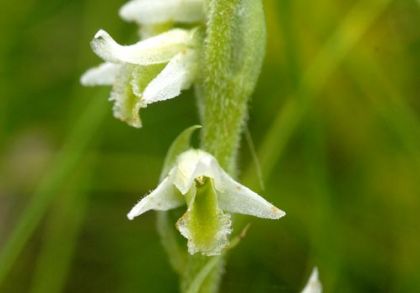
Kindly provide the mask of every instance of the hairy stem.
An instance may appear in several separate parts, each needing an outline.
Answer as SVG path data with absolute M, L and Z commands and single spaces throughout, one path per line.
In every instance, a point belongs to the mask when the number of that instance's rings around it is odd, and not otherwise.
M 236 159 L 239 146 L 240 138 L 247 115 L 247 103 L 254 89 L 260 71 L 265 49 L 265 23 L 261 0 L 208 0 L 207 7 L 207 25 L 201 60 L 203 69 L 201 81 L 198 86 L 198 98 L 200 102 L 203 127 L 201 141 L 201 147 L 215 156 L 221 166 L 234 177 L 236 169 Z M 182 288 L 183 292 L 213 293 L 218 291 L 224 267 L 224 255 L 209 257 L 193 255 L 189 256 L 187 268 L 183 281 Z
M 229 93 L 234 78 L 229 65 L 232 63 L 233 39 L 233 24 L 236 10 L 239 0 L 211 0 L 209 6 L 207 32 L 204 49 L 204 63 L 203 96 L 204 100 L 203 131 L 202 143 L 204 148 L 215 156 L 221 165 L 229 171 L 233 169 L 235 155 L 239 141 L 240 127 L 242 123 L 246 105 L 235 100 Z

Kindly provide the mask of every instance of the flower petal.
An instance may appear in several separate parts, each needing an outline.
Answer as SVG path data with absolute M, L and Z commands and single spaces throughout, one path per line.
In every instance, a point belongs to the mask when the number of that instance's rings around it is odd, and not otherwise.
M 112 63 L 105 62 L 96 67 L 90 69 L 85 72 L 81 77 L 80 81 L 82 85 L 87 86 L 110 85 L 114 83 L 117 73 L 120 69 L 120 65 Z
M 121 7 L 119 13 L 122 18 L 127 21 L 134 21 L 141 24 L 155 24 L 169 21 L 190 23 L 193 22 L 197 22 L 204 19 L 204 5 L 203 0 L 156 0 L 152 1 L 148 0 L 135 0 L 127 3 Z
M 176 208 L 186 203 L 167 177 L 158 185 L 159 186 L 148 195 L 139 201 L 131 210 L 128 214 L 127 217 L 131 220 L 140 215 L 150 210 L 155 210 L 164 211 Z
M 168 62 L 171 58 L 184 49 L 192 42 L 192 32 L 184 29 L 174 29 L 139 42 L 135 44 L 126 46 L 119 45 L 106 31 L 102 30 L 98 31 L 91 43 L 92 48 L 95 53 L 106 61 L 117 63 L 126 63 L 142 65 L 156 64 Z
M 175 55 L 159 75 L 154 79 L 150 83 L 146 88 L 143 94 L 143 101 L 147 104 L 154 103 L 154 102 L 167 100 L 178 96 L 182 90 L 190 87 L 196 76 L 197 69 L 196 54 L 194 50 L 190 49 Z
M 188 211 L 177 221 L 177 227 L 180 232 L 188 241 L 188 250 L 190 254 L 194 254 L 198 252 L 205 255 L 219 255 L 228 243 L 228 236 L 231 232 L 231 224 L 230 215 L 224 213 L 218 206 L 216 190 L 215 192 L 212 179 L 203 178 L 202 184 L 197 183 L 197 188 L 193 187 L 187 195 Z
M 139 115 L 139 111 L 142 106 L 141 97 L 136 96 L 133 92 L 133 90 L 131 82 L 133 73 L 135 66 L 131 65 L 122 65 L 116 77 L 111 94 L 110 100 L 114 102 L 113 113 L 116 118 L 121 120 L 134 127 L 139 128 L 142 126 L 141 121 Z
M 250 215 L 262 218 L 278 219 L 284 216 L 285 212 L 279 209 L 267 201 L 262 197 L 256 193 L 232 179 L 227 173 L 220 169 L 221 172 L 220 181 L 215 181 L 216 187 L 218 194 L 219 205 L 221 209 L 232 213 L 236 213 Z
M 321 293 L 322 291 L 322 286 L 319 280 L 318 275 L 318 269 L 315 267 L 312 272 L 307 284 L 306 284 L 305 288 L 300 292 L 302 293 Z
M 218 170 L 219 170 L 218 165 L 214 157 L 207 153 L 203 151 L 194 149 L 190 149 L 179 156 L 176 163 L 174 168 L 170 171 L 169 175 L 174 184 L 182 194 L 186 194 L 194 183 L 194 180 L 199 177 L 208 177 L 216 180 L 217 182 L 219 177 Z

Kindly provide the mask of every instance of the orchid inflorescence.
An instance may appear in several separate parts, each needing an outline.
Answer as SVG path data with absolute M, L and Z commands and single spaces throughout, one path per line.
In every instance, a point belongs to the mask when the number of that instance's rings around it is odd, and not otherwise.
M 91 43 L 92 50 L 106 62 L 84 73 L 81 79 L 82 84 L 89 86 L 112 85 L 110 100 L 114 101 L 114 116 L 132 126 L 138 128 L 142 126 L 138 111 L 155 102 L 171 99 L 179 95 L 181 91 L 190 87 L 197 79 L 199 72 L 199 51 L 201 39 L 198 32 L 200 23 L 205 23 L 204 0 L 134 0 L 121 7 L 120 16 L 125 20 L 135 22 L 140 25 L 140 41 L 132 45 L 119 45 L 105 30 L 98 30 Z M 228 237 L 232 230 L 231 213 L 250 215 L 262 218 L 277 219 L 286 214 L 257 194 L 234 180 L 219 164 L 216 158 L 204 150 L 188 148 L 179 154 L 156 189 L 139 201 L 128 214 L 128 218 L 132 219 L 150 210 L 165 211 L 187 205 L 187 210 L 176 224 L 177 229 L 188 241 L 188 250 L 189 254 L 217 255 L 222 253 L 229 243 Z M 180 23 L 185 24 L 183 29 L 174 26 Z
M 286 214 L 256 193 L 238 182 L 230 175 L 235 168 L 234 163 L 246 114 L 247 102 L 255 86 L 262 64 L 265 45 L 265 32 L 264 11 L 260 0 L 223 1 L 219 0 L 131 0 L 120 9 L 120 16 L 125 20 L 139 24 L 139 41 L 131 45 L 120 45 L 104 30 L 99 30 L 91 42 L 92 50 L 105 62 L 85 72 L 81 78 L 81 84 L 88 86 L 105 85 L 112 86 L 110 100 L 114 102 L 113 111 L 115 117 L 136 128 L 142 127 L 139 111 L 152 103 L 171 99 L 179 96 L 181 92 L 195 85 L 201 119 L 204 126 L 201 138 L 202 149 L 196 149 L 190 146 L 191 134 L 201 126 L 193 126 L 183 131 L 174 141 L 168 152 L 158 186 L 138 202 L 126 216 L 131 220 L 151 210 L 160 211 L 158 221 L 164 221 L 158 227 L 169 227 L 165 212 L 186 206 L 186 210 L 170 229 L 158 228 L 172 265 L 184 280 L 182 292 L 216 292 L 223 267 L 222 254 L 238 242 L 243 233 L 229 244 L 229 237 L 232 232 L 232 214 L 242 214 L 268 219 L 279 219 Z M 187 240 L 189 256 L 188 268 L 178 253 L 178 245 L 171 232 L 176 228 Z M 302 292 L 309 293 L 321 293 L 322 288 L 316 267 Z M 206 256 L 221 256 L 214 262 L 202 263 L 200 258 L 193 258 L 196 253 Z

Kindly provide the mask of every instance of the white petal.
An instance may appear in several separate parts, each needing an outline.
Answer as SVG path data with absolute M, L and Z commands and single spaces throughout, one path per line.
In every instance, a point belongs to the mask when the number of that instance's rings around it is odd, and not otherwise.
M 262 197 L 256 193 L 232 179 L 227 173 L 220 169 L 221 172 L 220 181 L 215 180 L 215 185 L 218 195 L 219 205 L 221 209 L 232 213 L 236 213 L 255 216 L 261 218 L 278 219 L 284 216 L 285 212 L 279 209 L 267 201 Z
M 189 88 L 196 77 L 197 65 L 196 54 L 194 50 L 190 49 L 175 55 L 158 76 L 147 86 L 143 94 L 143 99 L 144 103 L 148 104 L 173 98 L 180 94 L 181 90 Z
M 141 24 L 153 24 L 166 22 L 170 21 L 190 23 L 199 21 L 204 19 L 204 4 L 203 0 L 156 0 L 152 1 L 148 0 L 135 0 L 127 3 L 121 8 L 119 14 L 125 20 L 130 21 L 134 21 Z
M 164 211 L 176 208 L 186 203 L 173 186 L 168 178 L 165 178 L 158 186 L 157 188 L 148 195 L 139 201 L 130 211 L 127 216 L 130 220 L 150 210 L 155 210 Z
M 204 151 L 192 149 L 181 154 L 178 158 L 175 167 L 168 173 L 172 181 L 181 193 L 185 195 L 190 189 L 196 178 L 203 176 L 215 179 L 219 177 L 218 170 L 219 170 L 218 165 L 214 157 Z
M 105 62 L 96 67 L 92 68 L 88 70 L 82 75 L 80 80 L 82 85 L 87 86 L 110 85 L 114 83 L 117 73 L 120 68 L 120 65 L 107 62 Z
M 301 292 L 304 293 L 321 293 L 322 291 L 322 286 L 319 280 L 318 275 L 318 269 L 315 267 L 312 272 L 307 284 L 305 287 Z
M 181 29 L 173 29 L 166 32 L 139 42 L 135 44 L 126 46 L 119 45 L 108 33 L 103 30 L 98 31 L 91 43 L 92 48 L 95 53 L 106 61 L 116 63 L 128 63 L 142 65 L 148 65 L 168 62 L 171 58 L 187 47 L 192 41 L 193 32 Z

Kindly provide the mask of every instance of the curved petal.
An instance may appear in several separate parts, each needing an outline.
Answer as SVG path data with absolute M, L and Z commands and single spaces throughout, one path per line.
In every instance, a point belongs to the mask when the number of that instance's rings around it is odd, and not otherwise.
M 131 220 L 140 215 L 150 210 L 155 210 L 164 211 L 176 208 L 186 203 L 176 190 L 168 178 L 165 178 L 151 193 L 139 201 L 131 210 L 128 214 L 127 217 Z
M 160 101 L 171 99 L 177 96 L 181 93 L 181 90 L 189 88 L 196 77 L 197 68 L 196 55 L 195 50 L 189 49 L 174 56 L 171 60 L 155 79 L 152 80 L 146 88 L 143 94 L 143 99 L 144 103 L 148 104 Z
M 250 215 L 262 218 L 274 219 L 278 219 L 285 216 L 285 212 L 279 209 L 267 201 L 262 197 L 248 188 L 240 184 L 234 180 L 226 173 L 222 169 L 221 172 L 220 181 L 215 181 L 216 189 L 218 192 L 218 199 L 220 208 L 229 212 Z
M 106 31 L 102 30 L 98 31 L 91 43 L 93 51 L 100 57 L 106 61 L 116 63 L 126 63 L 142 65 L 148 65 L 168 62 L 171 58 L 184 49 L 192 42 L 192 34 L 190 31 L 181 29 L 173 29 L 166 32 L 139 42 L 133 45 L 123 46 L 117 43 Z
M 156 0 L 152 1 L 148 0 L 135 0 L 129 2 L 122 6 L 119 12 L 121 18 L 127 21 L 134 21 L 141 24 L 153 24 L 171 21 L 188 23 L 197 22 L 204 19 L 204 5 L 203 0 Z
M 81 77 L 80 81 L 82 85 L 87 86 L 110 85 L 114 83 L 117 73 L 120 69 L 120 65 L 107 62 L 105 62 L 96 67 L 90 69 L 85 72 Z

